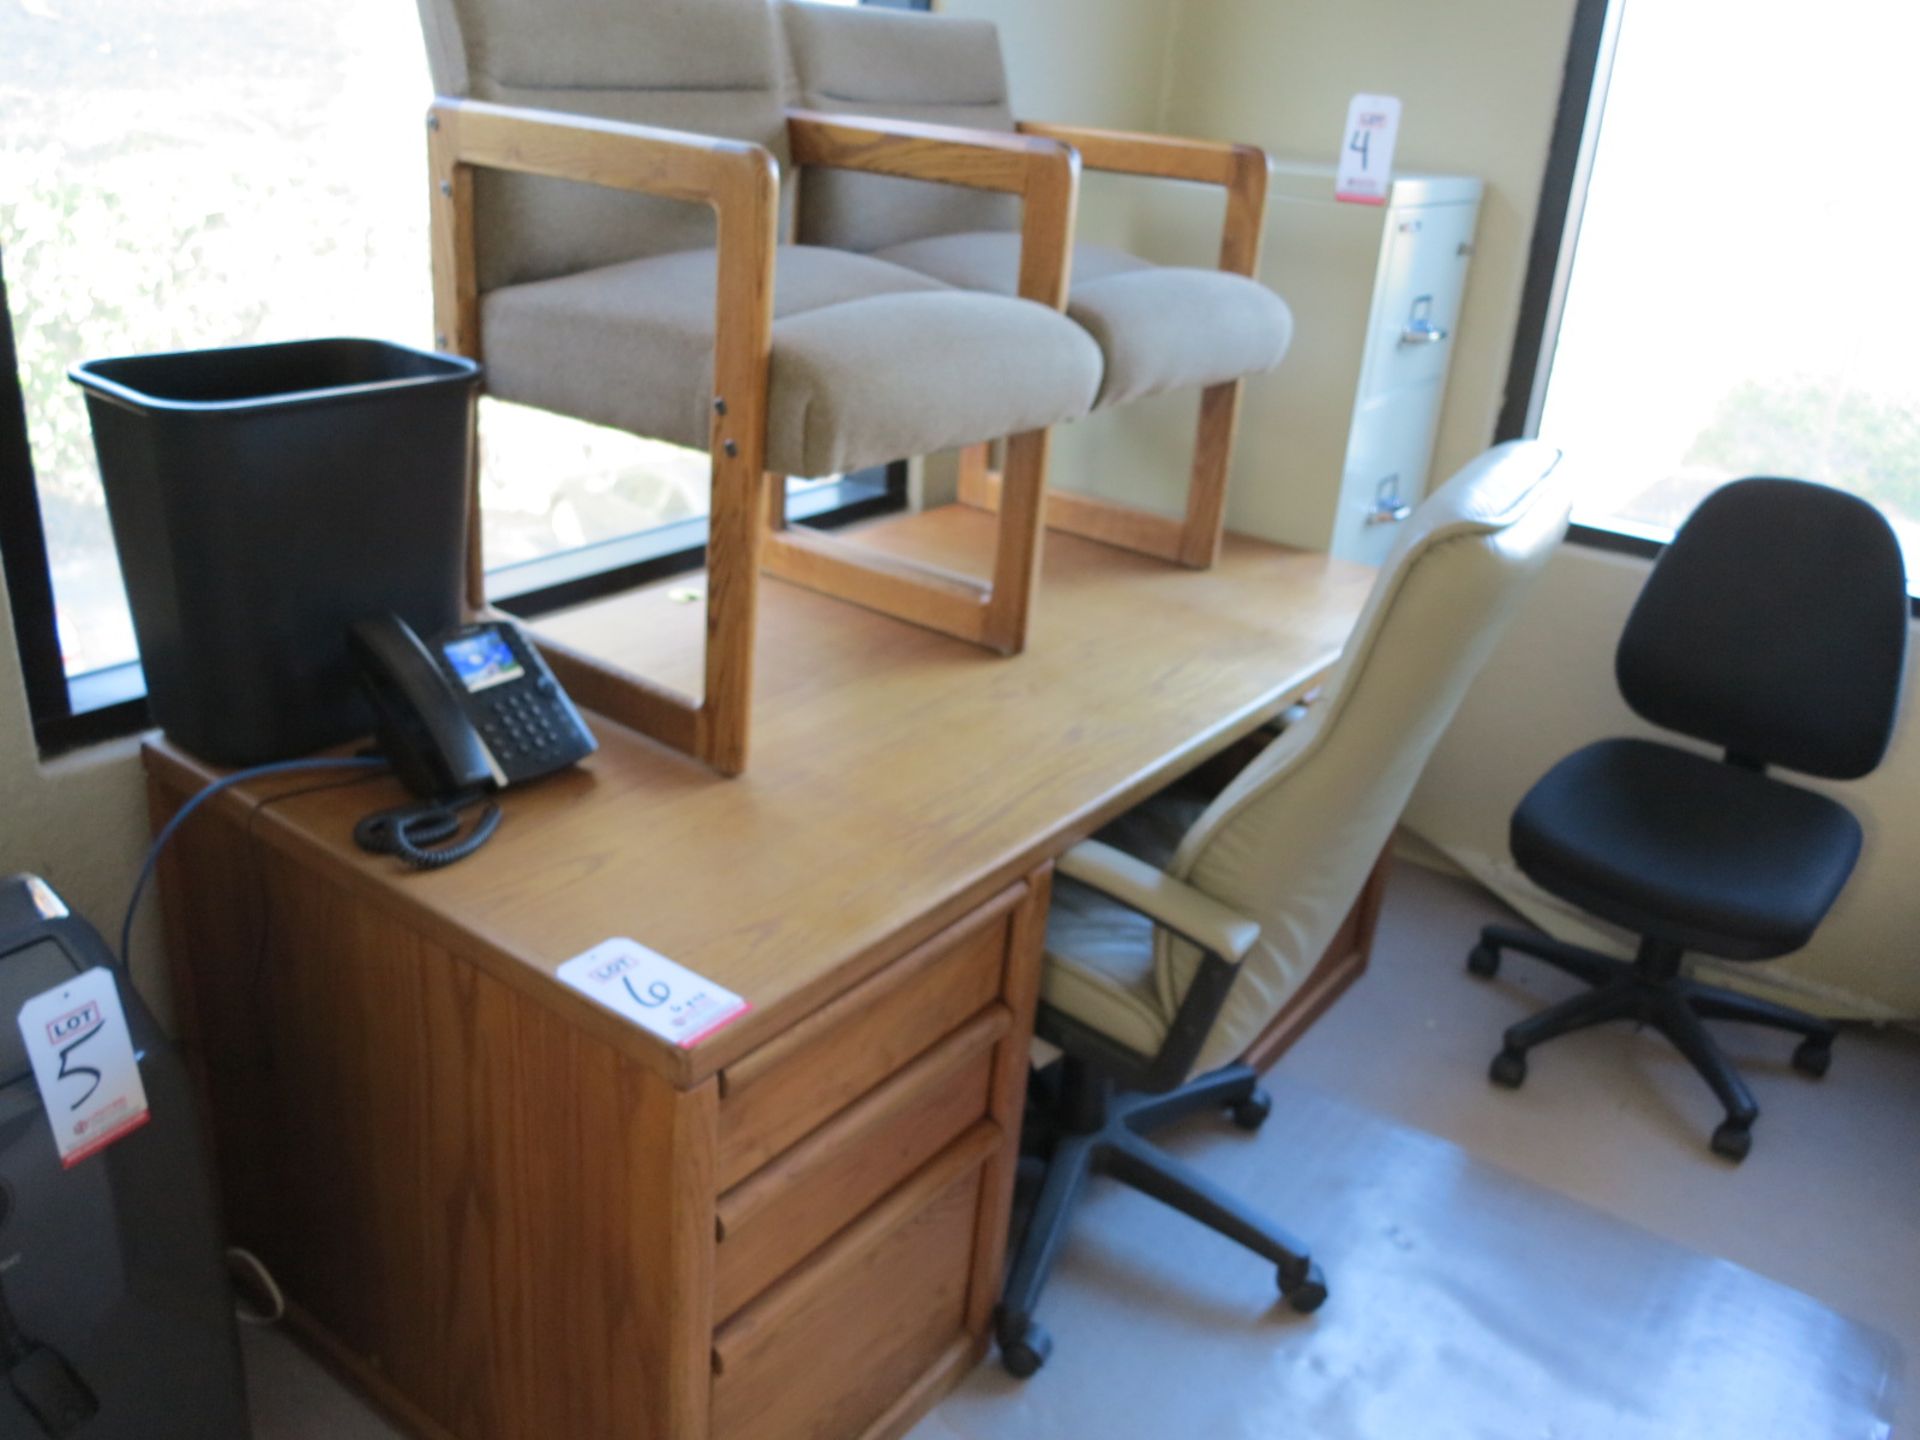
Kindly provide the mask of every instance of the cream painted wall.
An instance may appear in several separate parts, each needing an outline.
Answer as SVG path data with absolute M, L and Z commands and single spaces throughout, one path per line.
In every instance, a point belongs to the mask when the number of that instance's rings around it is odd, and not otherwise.
M 46 878 L 76 912 L 84 915 L 115 945 L 129 891 L 144 852 L 147 824 L 137 738 L 96 747 L 44 764 L 39 762 L 30 727 L 22 675 L 13 645 L 11 614 L 4 586 L 0 586 L 0 643 L 0 875 L 29 870 Z M 164 1020 L 170 1013 L 155 905 L 135 935 L 135 979 L 144 997 Z
M 1532 896 L 1534 917 L 1569 919 L 1512 868 L 1507 843 L 1507 819 L 1527 788 L 1562 756 L 1590 741 L 1612 735 L 1659 735 L 1629 712 L 1613 685 L 1613 651 L 1650 562 L 1567 545 L 1474 687 L 1437 750 L 1406 814 L 1408 828 L 1505 893 Z M 1862 861 L 1835 908 L 1807 949 L 1773 963 L 1727 967 L 1743 978 L 1764 980 L 1830 1013 L 1883 1018 L 1920 1018 L 1920 963 L 1915 962 L 1920 915 L 1912 878 L 1920 869 L 1920 724 L 1915 723 L 1920 664 L 1908 669 L 1907 722 L 1880 768 L 1861 781 L 1838 784 L 1788 777 L 1829 794 L 1853 810 L 1867 833 Z
M 1163 110 L 1163 90 L 1168 81 L 1167 40 L 1178 0 L 935 0 L 941 13 L 992 20 L 1000 32 L 1016 114 L 1025 119 L 1043 119 L 1135 129 L 1155 129 Z
M 1572 0 L 1236 0 L 938 0 L 942 11 L 991 18 L 1000 28 L 1018 114 L 1251 142 L 1285 158 L 1334 160 L 1349 97 L 1363 89 L 1399 95 L 1405 109 L 1396 162 L 1400 168 L 1475 175 L 1488 185 L 1436 450 L 1435 475 L 1440 479 L 1487 446 L 1499 408 L 1573 13 Z M 1158 398 L 1060 430 L 1054 469 L 1057 483 L 1167 509 L 1178 508 L 1192 442 L 1193 396 Z M 1211 264 L 1221 209 L 1216 195 L 1151 183 L 1091 176 L 1083 189 L 1082 235 L 1135 248 L 1162 261 Z M 1285 368 L 1248 388 L 1248 409 L 1285 379 Z M 1241 448 L 1235 474 L 1259 465 L 1260 457 Z
M 1193 0 L 1182 0 L 1168 52 L 1173 70 L 1164 122 L 1171 131 L 1258 143 L 1276 154 L 1328 162 L 1335 160 L 1349 98 L 1363 91 L 1400 96 L 1404 109 L 1395 162 L 1399 169 L 1477 175 L 1487 186 L 1436 451 L 1435 479 L 1442 478 L 1488 445 L 1499 409 L 1572 20 L 1571 0 Z

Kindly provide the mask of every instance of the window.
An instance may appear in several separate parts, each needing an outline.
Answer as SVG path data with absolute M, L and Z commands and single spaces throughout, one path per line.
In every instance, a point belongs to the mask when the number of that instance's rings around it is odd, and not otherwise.
M 272 0 L 147 0 L 133 9 L 110 0 L 0 5 L 0 174 L 0 242 L 12 355 L 0 351 L 0 520 L 18 636 L 42 744 L 56 748 L 140 725 L 143 688 L 81 395 L 65 374 L 80 359 L 347 333 L 422 345 L 431 334 L 422 117 L 431 92 L 415 7 L 395 0 L 334 0 L 325 6 L 292 6 Z M 494 598 L 527 612 L 700 562 L 708 493 L 705 455 L 489 400 L 480 407 L 486 539 Z M 902 504 L 904 476 L 895 469 L 793 484 L 792 514 L 825 525 Z
M 1565 447 L 1585 476 L 1574 519 L 1586 529 L 1662 543 L 1708 491 L 1750 473 L 1797 476 L 1854 490 L 1882 508 L 1907 545 L 1910 572 L 1920 581 L 1920 355 L 1905 332 L 1903 290 L 1920 203 L 1902 168 L 1907 58 L 1920 43 L 1920 10 L 1899 0 L 1836 0 L 1814 7 L 1710 0 L 1581 5 L 1562 113 L 1503 433 L 1533 433 Z M 1591 74 L 1591 104 L 1577 91 Z

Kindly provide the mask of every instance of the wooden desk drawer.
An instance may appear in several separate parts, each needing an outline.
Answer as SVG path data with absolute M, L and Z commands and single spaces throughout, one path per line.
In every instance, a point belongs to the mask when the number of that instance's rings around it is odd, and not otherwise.
M 1027 892 L 1024 882 L 996 897 L 723 1071 L 720 1076 L 719 1188 L 729 1189 L 970 1018 L 999 994 L 1013 908 Z
M 1011 1011 L 996 1003 L 719 1199 L 715 1315 L 728 1317 L 923 1165 L 988 1112 L 995 1045 L 1012 1025 Z
M 983 1120 L 807 1263 L 723 1327 L 715 1336 L 711 1421 L 712 1440 L 812 1440 L 859 1435 L 964 1336 L 983 1164 L 1002 1143 L 1002 1131 Z

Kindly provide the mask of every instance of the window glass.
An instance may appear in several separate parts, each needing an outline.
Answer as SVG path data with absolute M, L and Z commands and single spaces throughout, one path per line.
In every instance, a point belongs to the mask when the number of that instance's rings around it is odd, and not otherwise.
M 1920 8 L 1905 0 L 1829 0 L 1814 7 L 1785 0 L 1663 0 L 1626 5 L 1538 432 L 1579 459 L 1586 476 L 1576 520 L 1665 538 L 1712 487 L 1754 473 L 1795 476 L 1846 487 L 1879 504 L 1903 536 L 1914 576 L 1920 577 L 1920 355 L 1907 322 L 1906 280 L 1920 223 L 1920 193 L 1907 172 L 1913 122 L 1908 71 L 1920 42 Z
M 64 377 L 70 365 L 96 356 L 356 334 L 424 346 L 432 337 L 424 115 L 431 93 L 415 7 L 404 0 L 330 0 L 321 6 L 253 0 L 20 0 L 0 5 L 0 232 L 67 673 L 73 676 L 132 660 L 136 655 L 80 392 Z M 705 456 L 489 400 L 480 407 L 488 563 L 507 565 L 706 513 Z

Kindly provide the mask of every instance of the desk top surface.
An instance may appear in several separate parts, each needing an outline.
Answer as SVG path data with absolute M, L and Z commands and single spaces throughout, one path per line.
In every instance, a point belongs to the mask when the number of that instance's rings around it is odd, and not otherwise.
M 762 583 L 749 771 L 730 781 L 625 729 L 593 719 L 602 749 L 578 769 L 503 795 L 501 831 L 479 854 L 442 872 L 414 873 L 353 848 L 351 827 L 365 813 L 405 798 L 390 777 L 292 796 L 314 777 L 282 776 L 236 788 L 236 805 L 288 794 L 251 821 L 258 840 L 324 869 L 515 986 L 541 998 L 684 1085 L 712 1073 L 1284 708 L 1332 663 L 1364 600 L 1372 575 L 1366 567 L 1231 536 L 1215 569 L 1196 573 L 1062 534 L 1049 534 L 1028 652 L 1011 660 L 771 579 Z M 612 936 L 629 936 L 749 999 L 752 1011 L 683 1052 L 625 1023 L 550 978 L 559 964 Z M 659 681 L 698 694 L 704 578 L 692 575 L 543 618 L 537 629 Z M 993 521 L 978 511 L 952 507 L 864 527 L 861 542 L 964 573 L 985 573 Z M 215 772 L 157 740 L 149 764 L 171 786 L 192 785 Z

